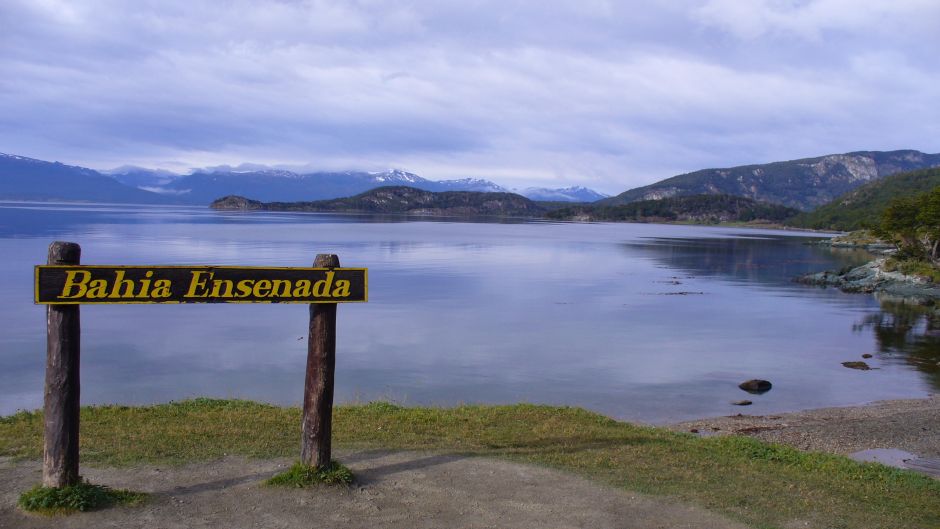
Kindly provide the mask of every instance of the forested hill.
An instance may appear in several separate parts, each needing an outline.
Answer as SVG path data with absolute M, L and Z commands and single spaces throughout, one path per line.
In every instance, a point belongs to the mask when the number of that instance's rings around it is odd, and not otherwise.
M 787 222 L 791 225 L 804 228 L 850 231 L 877 224 L 882 213 L 892 200 L 899 198 L 909 198 L 932 190 L 940 185 L 940 168 L 928 169 L 895 174 L 862 186 L 839 197 L 835 200 L 811 212 L 800 214 Z
M 562 208 L 551 211 L 545 215 L 549 218 L 560 220 L 649 222 L 687 222 L 709 224 L 723 222 L 781 222 L 797 213 L 796 209 L 784 206 L 762 202 L 738 196 L 703 194 L 699 195 L 638 201 L 625 204 L 608 206 L 599 204 Z
M 542 215 L 545 209 L 525 197 L 513 193 L 456 191 L 434 192 L 403 186 L 377 188 L 351 197 L 307 202 L 261 202 L 237 196 L 228 196 L 214 201 L 210 207 L 219 210 L 252 210 L 306 212 L 343 212 L 393 214 L 411 214 L 453 216 L 517 216 L 532 217 Z
M 703 194 L 727 194 L 780 204 L 803 210 L 812 210 L 864 184 L 901 172 L 940 166 L 940 154 L 927 154 L 913 150 L 887 151 L 869 151 L 830 155 L 804 159 L 719 169 L 706 169 L 672 177 L 650 185 L 629 190 L 616 196 L 599 201 L 598 205 L 616 205 L 635 201 Z

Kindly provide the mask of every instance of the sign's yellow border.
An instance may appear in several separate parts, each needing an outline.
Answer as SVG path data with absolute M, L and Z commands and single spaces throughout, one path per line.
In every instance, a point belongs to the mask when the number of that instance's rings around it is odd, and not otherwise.
M 39 269 L 68 268 L 78 268 L 85 269 L 92 268 L 115 269 L 151 269 L 155 268 L 170 269 L 203 270 L 226 269 L 251 270 L 275 270 L 320 271 L 339 270 L 350 271 L 362 271 L 364 275 L 364 299 L 352 301 L 325 300 L 321 301 L 296 300 L 280 301 L 273 300 L 245 301 L 225 301 L 218 304 L 280 304 L 363 303 L 368 302 L 368 268 L 350 267 L 265 267 L 243 266 L 209 265 L 96 265 L 77 265 L 34 265 L 34 305 L 80 305 L 133 304 L 152 305 L 157 304 L 172 305 L 183 304 L 187 305 L 210 304 L 210 303 L 171 301 L 119 301 L 104 303 L 91 303 L 79 301 L 57 302 L 39 302 Z

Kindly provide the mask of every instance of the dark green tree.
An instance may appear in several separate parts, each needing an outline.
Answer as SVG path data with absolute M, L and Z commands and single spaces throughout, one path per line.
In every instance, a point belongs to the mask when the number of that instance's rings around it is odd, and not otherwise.
M 895 244 L 898 250 L 898 257 L 904 259 L 923 259 L 938 264 L 940 241 L 940 186 L 927 193 L 911 197 L 894 199 L 882 213 L 880 224 L 875 228 L 876 235 Z
M 934 263 L 938 263 L 938 246 L 940 246 L 940 188 L 936 188 L 923 196 L 918 205 L 917 221 L 920 227 L 921 241 L 924 247 L 924 251 Z

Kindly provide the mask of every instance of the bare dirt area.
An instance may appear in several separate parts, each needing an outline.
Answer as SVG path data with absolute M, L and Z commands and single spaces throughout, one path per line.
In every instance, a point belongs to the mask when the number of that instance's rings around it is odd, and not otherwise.
M 227 528 L 355 528 L 366 527 L 399 528 L 545 528 L 743 528 L 744 526 L 707 511 L 667 499 L 636 494 L 604 486 L 555 470 L 492 459 L 410 452 L 362 451 L 337 453 L 338 459 L 351 468 L 357 477 L 353 487 L 316 487 L 308 489 L 285 489 L 262 485 L 265 479 L 287 468 L 292 461 L 232 458 L 177 467 L 83 468 L 83 474 L 90 482 L 151 493 L 143 505 L 53 517 L 24 514 L 15 505 L 18 495 L 40 481 L 40 462 L 0 460 L 0 528 Z
M 673 430 L 703 434 L 731 434 L 748 435 L 767 441 L 790 445 L 800 449 L 829 452 L 846 455 L 865 450 L 888 448 L 904 450 L 921 458 L 940 459 L 940 395 L 933 395 L 923 399 L 882 401 L 863 406 L 828 408 L 766 416 L 740 415 L 711 418 L 686 422 L 670 426 Z

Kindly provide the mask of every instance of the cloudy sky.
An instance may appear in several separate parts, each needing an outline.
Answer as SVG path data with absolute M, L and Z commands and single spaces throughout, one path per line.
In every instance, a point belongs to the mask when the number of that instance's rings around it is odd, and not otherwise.
M 399 166 L 429 178 L 485 177 L 507 186 L 584 185 L 612 193 L 695 169 L 774 161 L 838 152 L 908 148 L 940 152 L 940 3 L 936 0 L 675 0 L 670 2 L 510 0 L 400 1 L 2 0 L 0 10 L 0 151 L 102 169 L 128 164 L 184 171 L 191 167 L 248 162 L 296 165 L 319 169 L 382 169 Z

